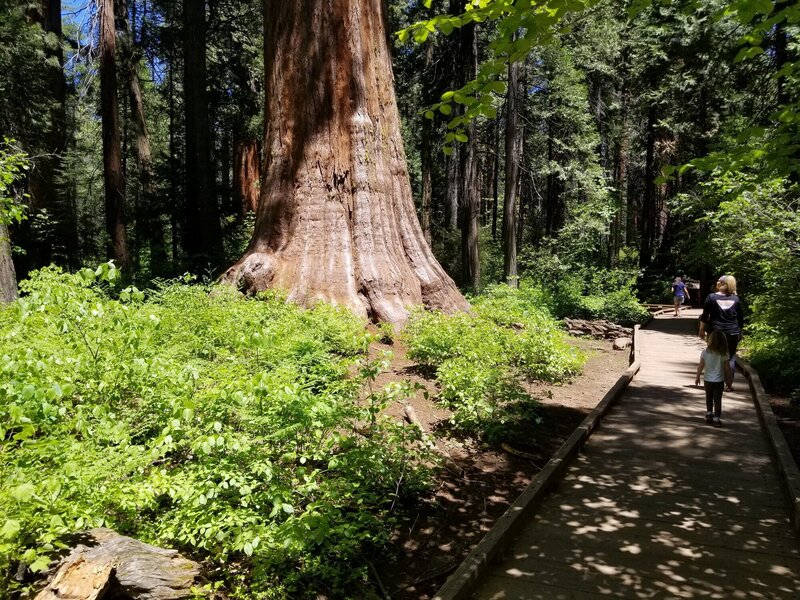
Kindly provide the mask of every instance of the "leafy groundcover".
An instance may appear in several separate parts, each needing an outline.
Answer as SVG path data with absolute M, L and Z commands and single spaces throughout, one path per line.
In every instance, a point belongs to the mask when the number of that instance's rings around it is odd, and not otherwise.
M 301 598 L 323 593 L 333 597 L 350 597 L 366 583 L 369 551 L 387 540 L 397 508 L 429 485 L 433 462 L 418 442 L 418 431 L 380 415 L 386 404 L 408 390 L 399 384 L 374 393 L 368 386 L 380 368 L 363 360 L 370 340 L 362 323 L 348 313 L 325 305 L 305 311 L 273 296 L 251 301 L 228 289 L 169 282 L 148 293 L 115 285 L 118 273 L 111 264 L 69 275 L 55 268 L 42 269 L 21 285 L 24 297 L 0 313 L 0 597 L 16 596 L 68 543 L 71 532 L 103 525 L 150 543 L 175 548 L 204 563 L 207 580 L 201 595 L 221 586 L 235 598 Z

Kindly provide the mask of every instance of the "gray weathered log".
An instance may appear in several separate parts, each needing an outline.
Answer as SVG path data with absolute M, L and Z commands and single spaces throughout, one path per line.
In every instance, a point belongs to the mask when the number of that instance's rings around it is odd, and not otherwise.
M 191 589 L 199 575 L 199 565 L 179 555 L 177 551 L 164 549 L 149 545 L 104 528 L 90 530 L 84 534 L 84 544 L 77 545 L 66 559 L 62 562 L 50 583 L 36 596 L 36 600 L 52 600 L 70 598 L 76 600 L 100 600 L 109 594 L 115 597 L 121 595 L 137 600 L 178 600 L 192 597 Z
M 569 333 L 573 335 L 586 335 L 597 338 L 614 339 L 625 337 L 632 337 L 633 331 L 631 328 L 626 328 L 606 320 L 586 321 L 588 320 L 564 318 L 564 321 Z

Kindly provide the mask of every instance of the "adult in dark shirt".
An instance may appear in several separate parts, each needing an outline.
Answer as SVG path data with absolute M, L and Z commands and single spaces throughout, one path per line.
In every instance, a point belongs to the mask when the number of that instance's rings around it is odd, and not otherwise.
M 731 369 L 735 374 L 735 356 L 739 341 L 741 340 L 744 322 L 740 300 L 736 292 L 736 280 L 733 276 L 722 275 L 716 283 L 717 292 L 708 295 L 705 301 L 700 321 L 699 338 L 704 339 L 706 334 L 715 331 L 720 331 L 725 334 L 728 344 L 728 351 Z M 729 384 L 728 390 L 734 389 Z

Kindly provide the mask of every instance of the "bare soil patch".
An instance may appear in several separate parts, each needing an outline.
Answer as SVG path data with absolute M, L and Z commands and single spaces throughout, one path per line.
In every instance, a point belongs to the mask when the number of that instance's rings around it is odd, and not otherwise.
M 375 572 L 387 594 L 394 600 L 424 600 L 429 599 L 548 461 L 628 366 L 629 351 L 614 351 L 610 341 L 573 338 L 573 343 L 590 354 L 583 374 L 565 386 L 533 383 L 527 385 L 530 394 L 541 401 L 541 424 L 530 431 L 530 438 L 519 444 L 497 448 L 478 443 L 473 440 L 437 437 L 437 446 L 453 460 L 440 472 L 433 494 L 421 502 L 419 510 L 395 532 L 391 547 L 377 562 Z M 424 427 L 430 432 L 449 417 L 449 411 L 434 402 L 437 391 L 435 381 L 408 358 L 401 343 L 390 345 L 376 344 L 372 350 L 373 357 L 386 350 L 394 354 L 390 369 L 379 376 L 376 385 L 381 386 L 391 381 L 408 380 L 421 384 L 428 396 L 421 390 L 408 401 Z M 395 406 L 389 411 L 402 419 L 403 406 Z

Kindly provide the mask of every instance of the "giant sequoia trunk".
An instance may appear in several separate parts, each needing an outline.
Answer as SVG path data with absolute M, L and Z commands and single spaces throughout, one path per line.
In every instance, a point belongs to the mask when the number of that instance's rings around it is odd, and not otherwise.
M 416 217 L 407 170 L 386 36 L 386 18 L 381 0 L 300 0 L 292 2 L 265 0 L 265 63 L 267 90 L 265 148 L 265 171 L 253 238 L 244 256 L 223 277 L 250 292 L 271 288 L 286 289 L 289 299 L 308 305 L 320 299 L 346 306 L 365 318 L 402 324 L 411 305 L 420 304 L 449 311 L 467 309 L 467 303 L 430 252 Z

